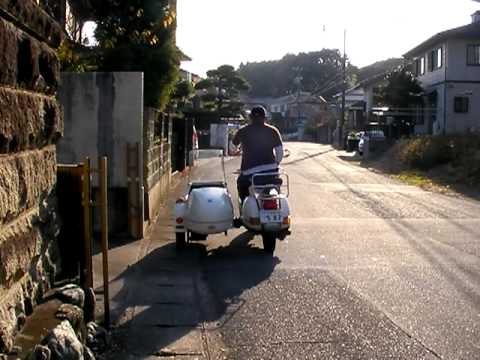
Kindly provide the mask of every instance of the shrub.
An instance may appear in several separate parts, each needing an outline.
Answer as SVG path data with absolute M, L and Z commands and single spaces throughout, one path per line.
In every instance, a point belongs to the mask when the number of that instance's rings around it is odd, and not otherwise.
M 427 136 L 425 137 L 417 137 L 417 138 L 401 140 L 397 146 L 399 148 L 397 152 L 399 160 L 410 168 L 425 170 L 428 170 L 434 167 L 445 164 L 453 160 L 452 146 L 450 138 L 443 136 Z
M 428 170 L 443 165 L 447 164 L 456 169 L 457 176 L 467 178 L 480 179 L 480 135 L 465 135 L 463 136 L 424 136 L 401 140 L 395 146 L 393 150 L 393 155 L 396 161 L 397 161 L 409 169 Z

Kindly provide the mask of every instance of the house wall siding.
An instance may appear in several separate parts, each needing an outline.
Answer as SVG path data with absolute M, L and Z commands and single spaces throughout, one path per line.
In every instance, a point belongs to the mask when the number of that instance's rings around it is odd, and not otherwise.
M 62 113 L 55 97 L 60 69 L 56 51 L 62 36 L 61 27 L 32 0 L 0 0 L 0 90 L 0 321 L 0 355 L 12 350 L 14 336 L 24 322 L 24 318 L 31 313 L 36 303 L 51 286 L 59 265 L 56 236 L 59 228 L 55 191 L 56 177 L 56 142 L 61 137 L 63 129 Z
M 457 83 L 453 84 L 447 84 L 447 102 L 446 113 L 447 117 L 446 130 L 446 134 L 458 134 L 476 131 L 480 131 L 480 84 Z M 454 99 L 456 96 L 469 97 L 469 109 L 468 113 L 455 113 L 454 108 Z
M 443 44 L 438 44 L 427 51 L 419 54 L 415 57 L 418 58 L 424 56 L 426 60 L 425 67 L 426 65 L 425 74 L 423 75 L 419 75 L 418 79 L 422 85 L 426 87 L 446 81 L 446 69 L 448 65 L 446 67 L 447 59 L 449 58 L 448 53 L 449 50 L 446 45 L 442 43 Z M 433 51 L 439 48 L 442 47 L 442 67 L 433 71 L 430 71 L 430 62 L 429 54 Z
M 467 66 L 467 44 L 480 44 L 480 37 L 476 40 L 452 40 L 448 41 L 448 46 L 449 52 L 447 72 L 447 80 L 452 81 L 480 81 L 480 66 Z

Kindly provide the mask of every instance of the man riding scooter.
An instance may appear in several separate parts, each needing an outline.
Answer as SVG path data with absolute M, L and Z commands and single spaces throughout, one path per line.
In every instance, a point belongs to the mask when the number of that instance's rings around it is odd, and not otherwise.
M 241 173 L 237 180 L 237 185 L 240 202 L 240 219 L 235 219 L 234 223 L 235 227 L 245 226 L 248 230 L 261 235 L 264 249 L 268 254 L 273 254 L 276 246 L 276 239 L 283 239 L 290 234 L 289 230 L 291 223 L 290 210 L 288 202 L 288 191 L 285 195 L 281 191 L 284 176 L 287 181 L 288 190 L 288 175 L 279 172 L 279 165 L 283 158 L 283 146 L 281 136 L 278 130 L 273 126 L 266 124 L 266 110 L 262 107 L 254 107 L 251 112 L 251 124 L 240 129 L 232 140 L 235 146 L 242 145 L 242 152 Z
M 252 176 L 256 174 L 267 173 L 277 173 L 279 165 L 283 158 L 283 146 L 281 136 L 278 130 L 273 126 L 266 124 L 266 111 L 262 106 L 252 108 L 250 118 L 252 123 L 238 130 L 232 142 L 236 146 L 242 146 L 242 152 L 241 173 L 237 180 L 237 186 L 239 197 L 242 203 L 249 194 Z M 271 179 L 265 179 L 266 182 Z

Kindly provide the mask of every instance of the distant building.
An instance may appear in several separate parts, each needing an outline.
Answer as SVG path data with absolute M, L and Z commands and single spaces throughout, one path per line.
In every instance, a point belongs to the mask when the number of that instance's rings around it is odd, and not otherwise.
M 433 134 L 448 134 L 463 133 L 480 130 L 480 10 L 472 15 L 472 23 L 468 25 L 438 33 L 407 52 L 404 56 L 412 62 L 415 74 L 425 90 L 424 103 L 424 115 L 421 121 L 417 122 L 415 129 L 416 133 Z
M 328 103 L 320 96 L 312 94 L 308 92 L 300 92 L 278 98 L 270 99 L 267 109 L 271 113 L 272 121 L 279 127 L 280 131 L 288 137 L 291 136 L 299 140 L 307 140 L 311 137 L 316 138 L 318 129 L 326 125 L 330 120 Z
M 186 81 L 192 84 L 193 86 L 203 79 L 198 75 L 183 69 L 180 69 L 180 78 L 184 81 Z

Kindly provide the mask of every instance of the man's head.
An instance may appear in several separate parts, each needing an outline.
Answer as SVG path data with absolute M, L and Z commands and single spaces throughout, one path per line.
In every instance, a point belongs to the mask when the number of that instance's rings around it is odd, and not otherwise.
M 260 106 L 257 106 L 252 108 L 250 116 L 252 123 L 264 123 L 266 120 L 266 111 L 264 107 Z

